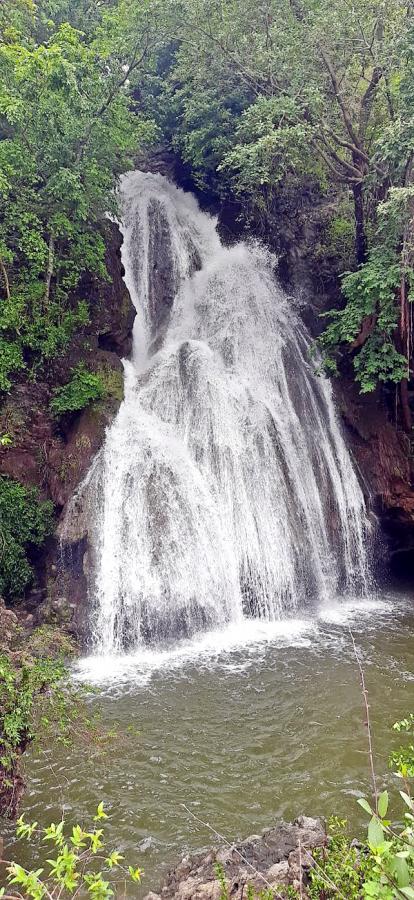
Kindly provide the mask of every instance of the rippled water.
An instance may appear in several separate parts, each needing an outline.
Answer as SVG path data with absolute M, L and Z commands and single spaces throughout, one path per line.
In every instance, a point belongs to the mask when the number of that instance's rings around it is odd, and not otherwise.
M 184 810 L 183 804 L 229 839 L 244 837 L 274 823 L 280 817 L 290 818 L 302 812 L 346 815 L 356 826 L 364 817 L 355 800 L 360 791 L 370 791 L 359 679 L 348 626 L 352 629 L 364 663 L 371 702 L 377 772 L 382 776 L 386 774 L 386 759 L 394 740 L 388 728 L 414 705 L 414 651 L 410 633 L 414 619 L 411 598 L 388 594 L 379 601 L 347 603 L 320 608 L 313 617 L 270 624 L 252 621 L 175 649 L 115 660 L 85 660 L 75 667 L 74 677 L 98 684 L 101 693 L 91 696 L 91 709 L 102 708 L 104 723 L 118 732 L 108 752 L 99 757 L 81 743 L 73 748 L 52 745 L 46 752 L 32 751 L 27 758 L 29 784 L 24 806 L 28 817 L 46 824 L 61 815 L 62 806 L 71 822 L 86 820 L 101 799 L 110 810 L 109 839 L 146 869 L 144 892 L 158 885 L 164 871 L 178 860 L 183 852 L 214 843 L 214 837 Z M 28 863 L 27 849 L 20 846 L 9 851 Z

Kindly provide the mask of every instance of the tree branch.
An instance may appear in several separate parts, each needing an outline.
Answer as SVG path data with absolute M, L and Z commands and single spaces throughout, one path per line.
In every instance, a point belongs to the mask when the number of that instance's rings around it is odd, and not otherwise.
M 368 164 L 369 162 L 369 158 L 367 154 L 361 148 L 350 142 L 344 139 L 339 137 L 333 130 L 325 126 L 327 132 L 338 145 L 348 150 L 360 158 L 364 162 Z
M 328 151 L 331 155 L 334 161 L 338 164 L 342 166 L 344 170 L 349 176 L 358 180 L 362 180 L 362 174 L 360 170 L 349 162 L 341 157 L 329 143 L 325 138 L 322 132 L 322 139 Z
M 368 694 L 366 687 L 364 671 L 357 649 L 354 636 L 350 627 L 349 631 L 352 642 L 355 658 L 358 666 L 360 677 L 360 682 L 365 710 L 365 724 L 367 729 L 369 762 L 370 766 L 375 811 L 378 816 L 378 793 L 375 770 L 373 754 L 372 734 L 371 727 Z
M 351 117 L 344 100 L 341 92 L 337 76 L 333 66 L 329 58 L 324 49 L 320 45 L 319 49 L 324 63 L 330 76 L 335 96 L 340 107 L 346 128 L 354 144 L 360 148 L 360 142 L 352 123 Z
M 348 184 L 359 184 L 362 180 L 359 178 L 354 178 L 337 171 L 337 170 L 319 143 L 315 141 L 315 146 L 323 160 L 324 160 L 329 169 L 335 176 L 339 181 Z
M 49 246 L 48 263 L 47 267 L 46 276 L 44 296 L 43 302 L 44 310 L 46 310 L 49 304 L 50 296 L 51 283 L 54 271 L 55 251 L 55 241 L 53 232 L 51 229 L 49 240 Z
M 3 261 L 0 256 L 0 271 L 3 277 L 6 293 L 7 300 L 10 300 L 11 294 L 10 289 L 10 285 L 8 275 Z
M 116 84 L 110 92 L 108 96 L 94 116 L 84 137 L 81 141 L 78 150 L 75 162 L 77 166 L 80 163 L 92 133 L 95 124 L 104 114 L 109 108 L 121 89 L 125 85 L 133 71 L 134 71 L 142 64 L 148 53 L 150 46 L 150 41 L 147 34 L 147 41 L 143 51 L 139 58 L 137 58 L 139 44 L 136 45 L 133 51 L 131 60 L 122 78 Z
M 361 106 L 359 126 L 359 133 L 360 139 L 364 140 L 366 130 L 371 113 L 377 88 L 382 76 L 382 70 L 380 67 L 376 66 L 373 71 L 372 76 L 361 102 Z

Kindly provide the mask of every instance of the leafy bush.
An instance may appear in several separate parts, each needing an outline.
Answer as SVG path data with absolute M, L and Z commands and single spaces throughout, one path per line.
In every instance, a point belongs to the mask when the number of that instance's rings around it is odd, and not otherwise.
M 63 676 L 64 669 L 61 663 L 51 659 L 32 660 L 20 667 L 15 667 L 6 654 L 0 654 L 0 766 L 6 776 L 12 772 L 16 761 L 21 752 L 34 737 L 34 715 L 36 698 L 43 694 L 46 688 L 50 689 L 56 686 Z
M 367 260 L 357 271 L 345 273 L 342 284 L 343 293 L 346 303 L 343 309 L 330 311 L 323 315 L 329 317 L 330 322 L 318 341 L 325 355 L 325 366 L 329 372 L 335 372 L 338 349 L 345 346 L 354 353 L 353 360 L 356 381 L 360 384 L 361 393 L 371 392 L 381 383 L 391 382 L 397 384 L 410 376 L 409 353 L 409 346 L 399 333 L 401 318 L 410 315 L 403 305 L 412 301 L 413 270 L 407 263 L 408 248 L 406 234 L 409 229 L 413 191 L 412 187 L 390 190 L 389 199 L 378 206 L 379 222 L 374 243 Z
M 36 490 L 25 487 L 18 482 L 4 476 L 0 476 L 0 593 L 7 600 L 12 600 L 22 595 L 33 580 L 33 569 L 30 558 L 33 549 L 42 545 L 53 530 L 53 504 L 49 501 L 39 502 Z
M 85 408 L 95 401 L 103 398 L 107 392 L 102 377 L 98 374 L 89 371 L 80 363 L 73 371 L 73 377 L 67 384 L 59 388 L 54 392 L 54 396 L 50 404 L 52 411 L 55 416 L 60 416 L 66 413 L 78 411 Z
M 414 778 L 414 715 L 412 712 L 408 717 L 394 724 L 393 728 L 395 732 L 407 734 L 410 739 L 410 743 L 393 752 L 390 757 L 389 763 L 391 768 L 399 773 L 400 777 L 405 779 Z
M 54 856 L 46 861 L 48 872 L 41 868 L 34 871 L 28 871 L 15 862 L 8 863 L 7 880 L 10 887 L 7 892 L 8 900 L 18 900 L 23 897 L 32 900 L 41 900 L 45 897 L 51 898 L 55 897 L 64 898 L 72 897 L 81 891 L 97 900 L 106 900 L 114 895 L 110 879 L 114 882 L 114 873 L 119 872 L 124 884 L 126 877 L 136 885 L 140 883 L 143 873 L 141 869 L 131 866 L 126 867 L 122 866 L 124 858 L 117 850 L 108 850 L 105 845 L 104 829 L 99 827 L 108 817 L 104 810 L 103 803 L 100 803 L 91 825 L 86 829 L 78 825 L 74 826 L 70 833 L 66 830 L 64 820 L 41 830 L 41 841 L 47 847 L 51 846 Z M 23 816 L 18 821 L 17 833 L 19 837 L 29 839 L 37 832 L 37 823 L 26 823 Z M 5 894 L 4 887 L 0 892 L 0 896 Z M 17 893 L 12 893 L 14 885 Z

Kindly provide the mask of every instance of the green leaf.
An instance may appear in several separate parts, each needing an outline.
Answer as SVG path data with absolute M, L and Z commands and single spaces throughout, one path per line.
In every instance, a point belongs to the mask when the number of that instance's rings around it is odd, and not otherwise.
M 358 798 L 357 802 L 361 807 L 365 811 L 371 816 L 373 815 L 373 811 L 370 805 L 366 799 L 364 798 Z
M 380 817 L 383 818 L 385 817 L 388 809 L 389 797 L 388 793 L 386 790 L 380 794 L 378 801 L 378 812 Z
M 399 887 L 406 887 L 410 886 L 410 872 L 406 860 L 396 855 L 392 860 L 391 867 L 397 881 Z
M 414 804 L 413 800 L 406 792 L 400 791 L 399 793 L 403 800 L 409 808 L 410 810 L 414 810 Z
M 141 881 L 142 875 L 145 873 L 139 868 L 134 868 L 130 866 L 129 865 L 128 870 L 131 878 L 133 882 L 138 883 L 142 882 Z
M 384 831 L 382 826 L 380 822 L 376 816 L 373 816 L 369 824 L 368 829 L 368 841 L 371 848 L 375 850 L 381 846 L 384 842 Z
M 108 819 L 108 815 L 104 812 L 104 806 L 103 802 L 100 802 L 97 808 L 97 813 L 95 817 L 94 816 L 94 821 L 98 821 L 104 819 Z

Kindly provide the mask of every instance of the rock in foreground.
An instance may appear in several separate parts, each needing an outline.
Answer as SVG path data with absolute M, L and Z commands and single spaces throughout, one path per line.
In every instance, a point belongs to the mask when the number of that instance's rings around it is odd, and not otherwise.
M 207 853 L 184 857 L 180 864 L 169 873 L 159 893 L 150 892 L 144 900 L 169 900 L 173 898 L 180 900 L 220 900 L 222 889 L 216 873 L 217 863 L 221 867 L 227 884 L 228 896 L 235 900 L 243 900 L 247 893 L 247 888 L 250 884 L 257 893 L 273 888 L 276 892 L 288 884 L 299 889 L 302 884 L 302 895 L 306 897 L 307 874 L 313 863 L 312 850 L 325 844 L 326 832 L 323 820 L 301 816 L 292 824 L 282 823 L 260 835 L 253 835 L 241 843 L 212 849 Z

